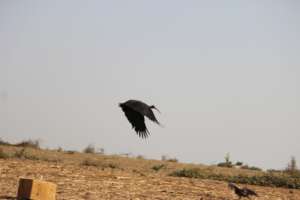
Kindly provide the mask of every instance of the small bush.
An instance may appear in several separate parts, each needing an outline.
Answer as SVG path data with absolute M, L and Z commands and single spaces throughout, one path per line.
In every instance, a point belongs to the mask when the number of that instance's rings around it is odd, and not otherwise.
M 24 158 L 25 156 L 25 150 L 26 152 L 25 148 L 22 148 L 22 149 L 15 152 L 14 157 L 19 158 Z
M 108 164 L 104 166 L 107 166 L 108 168 L 115 169 L 120 167 L 115 163 L 108 163 Z
M 3 138 L 0 138 L 0 139 L 0 145 L 12 146 L 11 145 L 11 144 L 1 139 Z
M 102 163 L 96 160 L 88 159 L 86 159 L 82 161 L 81 164 L 81 165 L 86 166 L 92 166 L 97 167 L 102 166 Z
M 60 147 L 55 151 L 59 152 L 63 152 L 64 151 L 62 147 Z
M 91 144 L 87 146 L 83 151 L 83 153 L 87 153 L 94 154 L 96 151 L 94 145 Z
M 108 168 L 115 169 L 120 167 L 116 164 L 114 163 L 105 163 L 99 160 L 87 159 L 86 159 L 82 161 L 80 165 L 84 166 L 88 166 L 99 167 L 103 169 L 106 168 Z
M 271 174 L 274 173 L 272 174 L 278 173 L 276 174 L 283 173 L 283 171 L 282 170 L 272 169 L 268 169 L 267 172 Z
M 4 152 L 2 148 L 0 148 L 0 159 L 8 159 L 10 156 L 8 153 Z
M 67 154 L 74 154 L 78 151 L 72 150 L 68 150 L 64 152 Z
M 161 158 L 162 161 L 165 161 L 169 158 L 165 155 L 162 155 Z
M 139 155 L 135 158 L 144 160 L 146 158 L 142 155 Z
M 222 167 L 232 168 L 233 166 L 232 162 L 230 160 L 230 155 L 231 154 L 227 153 L 224 158 L 225 160 L 225 162 L 218 163 L 217 166 Z
M 296 160 L 294 156 L 292 156 L 290 162 L 288 164 L 286 170 L 285 168 L 285 172 L 292 175 L 296 175 L 300 173 L 300 172 L 297 168 Z
M 205 178 L 205 176 L 202 172 L 201 174 L 201 170 L 197 168 L 193 168 L 191 169 L 187 169 L 177 170 L 173 172 L 170 174 L 169 175 L 171 176 L 180 177 L 197 178 Z
M 22 148 L 21 150 L 15 152 L 14 156 L 15 158 L 24 159 L 35 160 L 39 160 L 41 159 L 36 156 L 31 154 L 26 151 L 26 148 Z
M 24 141 L 23 141 L 19 143 L 18 143 L 14 146 L 21 147 L 27 147 L 39 149 L 40 147 L 40 142 L 37 140 L 26 140 Z
M 158 164 L 160 165 L 155 165 L 151 168 L 155 171 L 156 171 L 156 172 L 165 167 L 165 165 L 163 164 Z
M 104 154 L 105 153 L 105 149 L 104 148 L 100 148 L 98 149 L 97 150 L 97 154 Z
M 262 169 L 254 166 L 243 165 L 242 164 L 241 169 L 254 170 L 258 171 L 262 171 Z
M 243 162 L 237 161 L 235 165 L 238 166 L 242 166 L 243 164 Z
M 178 162 L 178 159 L 176 158 L 171 158 L 166 161 L 170 162 Z
M 217 166 L 222 167 L 232 168 L 233 166 L 231 162 L 220 162 L 222 163 L 218 163 Z
M 163 161 L 174 162 L 178 162 L 178 159 L 176 158 L 169 158 L 168 156 L 164 155 L 161 157 L 162 162 Z

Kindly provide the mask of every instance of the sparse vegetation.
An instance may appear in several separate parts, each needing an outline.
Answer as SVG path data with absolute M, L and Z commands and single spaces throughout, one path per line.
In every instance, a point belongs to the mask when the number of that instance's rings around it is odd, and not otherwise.
M 230 182 L 245 184 L 259 185 L 261 186 L 282 187 L 296 189 L 300 189 L 300 177 L 294 177 L 287 174 L 281 174 L 265 173 L 262 175 L 256 175 L 250 176 L 239 174 L 241 175 L 232 175 L 234 176 L 213 173 L 206 170 L 204 170 L 197 168 L 193 168 L 191 169 L 185 169 L 177 170 L 171 173 L 170 176 L 183 177 L 193 178 L 208 179 Z
M 63 152 L 64 151 L 62 147 L 59 147 L 57 150 L 57 152 Z
M 100 160 L 92 159 L 87 159 L 83 160 L 80 164 L 80 165 L 85 166 L 89 166 L 98 167 L 103 169 L 105 168 L 109 168 L 114 169 L 119 168 L 117 164 L 115 163 L 107 163 Z
M 242 166 L 243 164 L 243 162 L 237 161 L 235 165 L 238 166 Z
M 230 155 L 231 154 L 227 153 L 224 158 L 225 158 L 225 162 L 218 163 L 217 166 L 222 167 L 232 168 L 233 166 L 232 162 L 230 160 Z
M 94 145 L 91 144 L 87 146 L 83 151 L 83 153 L 89 153 L 94 154 L 96 151 Z
M 227 187 L 225 183 L 216 184 L 214 180 L 244 184 L 249 184 L 263 186 L 294 188 L 300 189 L 300 176 L 295 173 L 290 173 L 289 170 L 270 170 L 267 172 L 254 170 L 250 170 L 252 167 L 234 162 L 238 169 L 242 166 L 247 166 L 245 170 L 230 168 L 222 168 L 215 166 L 208 166 L 192 164 L 176 163 L 169 163 L 170 158 L 166 156 L 161 158 L 164 161 L 146 159 L 142 156 L 138 156 L 139 159 L 115 155 L 101 155 L 89 153 L 88 154 L 74 151 L 68 151 L 53 149 L 43 149 L 18 147 L 14 145 L 0 145 L 0 172 L 3 168 L 2 175 L 6 176 L 6 179 L 0 179 L 0 184 L 5 185 L 9 184 L 5 180 L 16 178 L 15 174 L 27 176 L 35 176 L 37 169 L 39 174 L 49 177 L 53 180 L 59 179 L 67 182 L 74 181 L 74 182 L 88 185 L 91 189 L 100 178 L 110 184 L 98 185 L 97 191 L 101 188 L 106 188 L 105 191 L 110 191 L 114 188 L 119 192 L 118 184 L 122 182 L 131 185 L 141 184 L 136 187 L 155 187 L 160 191 L 168 184 L 181 185 L 183 186 L 181 191 L 183 199 L 187 188 L 191 189 L 196 187 L 186 187 L 192 184 L 199 183 L 204 185 L 208 184 L 211 193 L 220 195 L 222 194 L 214 192 L 225 189 L 223 193 L 224 195 L 217 199 L 231 199 L 231 194 Z M 276 197 L 288 200 L 291 195 L 295 195 L 295 200 L 300 195 L 299 190 L 291 190 L 294 194 L 289 194 L 289 190 L 281 189 L 280 190 L 272 189 L 272 191 L 276 190 L 277 194 L 283 194 Z M 169 175 L 176 177 L 187 177 L 196 178 L 200 180 L 177 178 L 170 178 Z M 179 190 L 175 187 L 168 187 L 170 191 L 177 195 L 176 191 Z M 293 161 L 288 169 L 297 169 L 296 163 Z M 61 187 L 67 190 L 69 185 L 62 183 Z M 261 191 L 268 193 L 267 189 L 261 188 Z M 199 191 L 197 186 L 197 191 L 195 194 L 199 195 Z M 7 188 L 14 188 L 10 184 Z M 26 164 L 25 168 L 19 167 Z M 100 192 L 98 197 L 104 194 Z M 287 192 L 290 196 L 284 196 Z M 227 158 L 227 162 L 232 161 Z M 202 197 L 206 197 L 204 192 Z M 66 199 L 71 199 L 69 195 Z M 199 196 L 194 196 L 196 200 Z M 78 186 L 75 190 L 79 190 Z M 205 188 L 205 192 L 209 191 Z M 206 179 L 205 181 L 200 179 Z
M 105 153 L 105 149 L 103 148 L 99 148 L 97 151 L 98 154 L 104 154 Z
M 232 168 L 233 166 L 231 162 L 228 163 L 224 162 L 220 162 L 222 163 L 218 163 L 217 166 L 222 167 Z
M 300 176 L 300 170 L 298 170 L 295 157 L 293 156 L 292 155 L 290 162 L 288 164 L 286 170 L 285 168 L 285 172 L 291 175 L 296 176 Z
M 262 169 L 258 167 L 245 165 L 242 165 L 241 168 L 242 169 L 254 170 L 258 171 L 262 171 Z
M 230 162 L 230 155 L 228 152 L 225 157 L 223 158 L 225 158 L 225 162 L 221 162 L 216 165 L 219 167 L 225 167 L 229 168 L 236 167 L 243 169 L 252 170 L 258 171 L 262 171 L 262 169 L 258 167 L 252 166 L 248 166 L 246 163 L 244 166 L 243 162 L 239 161 L 238 161 L 234 164 L 233 165 L 231 160 Z
M 0 159 L 7 159 L 11 156 L 9 154 L 5 152 L 1 147 L 0 150 Z
M 15 152 L 14 157 L 16 158 L 23 159 L 36 160 L 40 160 L 40 158 L 36 157 L 38 156 L 33 155 L 30 153 L 26 151 L 26 148 L 22 148 L 22 149 Z
M 26 140 L 16 144 L 14 146 L 20 147 L 24 147 L 24 148 L 26 147 L 39 149 L 40 148 L 40 144 L 39 140 L 34 140 L 28 139 L 30 140 Z
M 164 164 L 160 164 L 158 165 L 154 165 L 152 168 L 153 170 L 157 172 L 161 169 L 165 167 L 165 165 Z
M 106 165 L 108 168 L 115 169 L 120 167 L 115 163 L 109 163 Z
M 74 154 L 78 151 L 72 150 L 68 150 L 64 152 L 67 154 Z
M 102 166 L 102 163 L 97 160 L 87 159 L 86 159 L 82 161 L 81 164 L 83 166 L 91 166 L 98 167 Z
M 178 159 L 176 158 L 171 158 L 166 161 L 170 162 L 178 162 Z
M 25 148 L 23 148 L 15 152 L 14 157 L 17 158 L 25 158 Z
M 146 158 L 142 155 L 139 155 L 135 158 L 144 160 Z
M 0 145 L 10 146 L 11 144 L 10 143 L 3 140 L 2 139 L 1 137 L 0 139 Z
M 178 159 L 176 158 L 169 158 L 168 156 L 164 155 L 161 157 L 162 162 L 163 161 L 174 162 L 178 162 Z

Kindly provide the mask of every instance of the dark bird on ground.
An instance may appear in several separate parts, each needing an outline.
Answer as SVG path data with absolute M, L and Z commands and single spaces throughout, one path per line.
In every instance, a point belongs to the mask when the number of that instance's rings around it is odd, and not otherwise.
M 152 113 L 152 109 L 156 109 L 159 113 L 160 111 L 153 105 L 150 106 L 145 103 L 141 101 L 135 100 L 129 100 L 123 103 L 119 103 L 119 105 L 122 109 L 129 122 L 130 122 L 132 126 L 135 130 L 139 137 L 146 138 L 148 137 L 150 133 L 149 132 L 145 124 L 145 121 L 144 116 L 148 117 L 150 120 L 160 125 L 153 112 Z
M 257 193 L 252 190 L 245 187 L 244 188 L 240 188 L 232 183 L 229 183 L 228 186 L 230 189 L 234 190 L 235 194 L 240 197 L 238 198 L 241 199 L 243 197 L 248 197 L 246 198 L 250 199 L 250 196 L 258 196 Z

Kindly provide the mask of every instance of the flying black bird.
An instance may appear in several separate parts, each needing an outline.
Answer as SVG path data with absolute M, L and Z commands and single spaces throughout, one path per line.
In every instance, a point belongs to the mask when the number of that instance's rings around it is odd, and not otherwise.
M 146 138 L 147 138 L 150 133 L 149 132 L 145 124 L 145 121 L 144 116 L 148 117 L 150 120 L 160 125 L 154 114 L 151 109 L 156 109 L 159 113 L 160 111 L 153 105 L 150 106 L 145 103 L 141 101 L 135 100 L 129 100 L 123 103 L 119 103 L 120 108 L 121 107 L 127 118 L 130 123 L 135 130 L 139 137 Z
M 244 188 L 240 188 L 232 183 L 229 183 L 228 186 L 230 189 L 234 190 L 235 194 L 239 196 L 239 200 L 240 199 L 243 197 L 247 197 L 249 200 L 251 195 L 256 196 L 258 196 L 257 193 L 252 190 L 245 187 Z

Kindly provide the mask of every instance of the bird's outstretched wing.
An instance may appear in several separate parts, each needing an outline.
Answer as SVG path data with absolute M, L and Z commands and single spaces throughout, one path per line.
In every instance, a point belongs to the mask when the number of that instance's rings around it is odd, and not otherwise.
M 152 110 L 151 109 L 147 109 L 149 110 L 145 113 L 145 117 L 146 116 L 152 121 L 160 125 L 160 124 L 156 118 Z
M 134 110 L 129 107 L 125 106 L 123 106 L 121 107 L 125 114 L 125 115 L 130 123 L 131 123 L 132 127 L 133 128 L 134 128 L 139 137 L 146 138 L 150 135 L 149 131 L 148 131 L 146 126 L 145 123 L 144 116 L 138 112 Z
M 152 110 L 151 111 L 151 107 L 145 103 L 141 101 L 135 100 L 130 100 L 126 102 L 126 106 L 127 106 L 133 110 L 134 110 L 142 115 L 146 116 L 148 118 L 152 121 L 160 125 L 160 124 L 156 118 Z

